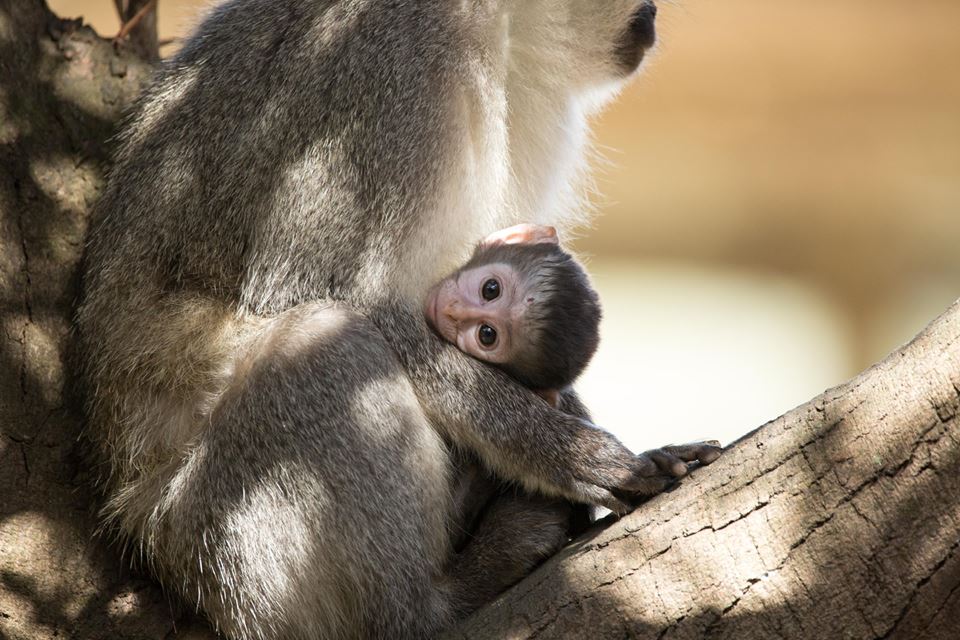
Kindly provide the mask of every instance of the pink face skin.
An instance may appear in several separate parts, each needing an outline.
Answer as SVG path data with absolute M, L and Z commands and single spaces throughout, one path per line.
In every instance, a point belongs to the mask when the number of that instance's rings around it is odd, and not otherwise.
M 445 279 L 430 289 L 425 300 L 425 314 L 428 321 L 441 337 L 454 344 L 462 351 L 480 360 L 496 364 L 509 362 L 525 338 L 523 330 L 523 316 L 533 298 L 526 298 L 526 288 L 519 275 L 510 265 L 495 263 L 459 272 Z

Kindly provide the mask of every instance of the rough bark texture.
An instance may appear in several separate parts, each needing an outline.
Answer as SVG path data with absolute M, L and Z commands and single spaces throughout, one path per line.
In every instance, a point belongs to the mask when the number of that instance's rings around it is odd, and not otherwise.
M 127 571 L 118 551 L 94 536 L 95 522 L 89 468 L 82 464 L 77 444 L 82 422 L 69 365 L 72 309 L 77 292 L 77 270 L 90 207 L 100 187 L 109 151 L 107 143 L 124 109 L 128 107 L 149 76 L 150 68 L 137 58 L 116 50 L 89 29 L 53 18 L 42 0 L 0 0 L 0 435 L 0 638 L 163 638 L 177 625 L 190 627 L 150 579 Z
M 864 638 L 956 638 L 960 611 L 960 440 L 955 427 L 960 385 L 960 307 L 954 307 L 912 344 L 848 384 L 810 402 L 737 443 L 724 458 L 622 520 L 580 540 L 451 634 L 455 638 Z M 70 320 L 77 290 L 76 275 L 89 209 L 101 184 L 116 123 L 148 77 L 149 67 L 79 25 L 54 19 L 41 0 L 0 0 L 0 587 L 0 638 L 210 638 L 209 629 L 165 597 L 150 579 L 128 570 L 117 549 L 95 535 L 91 474 L 77 450 L 82 418 L 70 366 Z

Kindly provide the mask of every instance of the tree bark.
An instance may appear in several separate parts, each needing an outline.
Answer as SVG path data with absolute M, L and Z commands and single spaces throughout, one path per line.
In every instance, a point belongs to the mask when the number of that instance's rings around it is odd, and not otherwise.
M 114 47 L 78 22 L 54 18 L 42 0 L 0 0 L 0 639 L 71 638 L 165 638 L 174 629 L 192 629 L 192 620 L 167 600 L 151 578 L 125 569 L 130 560 L 96 534 L 91 475 L 97 471 L 84 463 L 77 443 L 83 421 L 70 365 L 71 321 L 77 290 L 77 273 L 90 207 L 101 186 L 109 155 L 109 140 L 116 131 L 116 123 L 147 81 L 151 68 L 134 55 Z
M 721 459 L 616 523 L 603 523 L 448 635 L 452 638 L 871 638 L 955 638 L 960 614 L 960 449 L 955 424 L 960 396 L 960 307 L 955 306 L 908 346 L 848 384 L 827 393 L 737 442 Z M 190 610 L 168 599 L 147 575 L 126 569 L 131 559 L 97 533 L 91 467 L 84 463 L 78 442 L 83 417 L 70 359 L 72 310 L 77 293 L 77 270 L 90 208 L 102 183 L 117 121 L 147 81 L 150 66 L 75 22 L 54 18 L 41 0 L 0 0 L 0 545 L 0 638 L 211 638 L 213 633 Z

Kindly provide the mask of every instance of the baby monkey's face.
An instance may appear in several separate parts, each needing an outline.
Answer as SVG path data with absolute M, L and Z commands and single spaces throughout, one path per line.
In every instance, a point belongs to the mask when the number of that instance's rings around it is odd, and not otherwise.
M 430 289 L 425 302 L 425 314 L 429 323 L 440 336 L 475 358 L 495 364 L 503 364 L 511 361 L 517 349 L 524 341 L 524 315 L 533 298 L 527 296 L 528 287 L 517 270 L 505 263 L 489 263 L 459 270 Z

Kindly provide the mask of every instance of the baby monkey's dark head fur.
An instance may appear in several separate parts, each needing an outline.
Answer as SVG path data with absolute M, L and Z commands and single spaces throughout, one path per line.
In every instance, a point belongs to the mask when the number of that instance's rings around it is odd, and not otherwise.
M 525 298 L 528 303 L 523 317 L 524 337 L 510 361 L 497 365 L 523 385 L 536 390 L 558 390 L 569 386 L 585 369 L 598 347 L 601 310 L 599 299 L 580 263 L 556 243 L 480 245 L 463 270 L 501 262 L 512 266 L 526 284 Z

